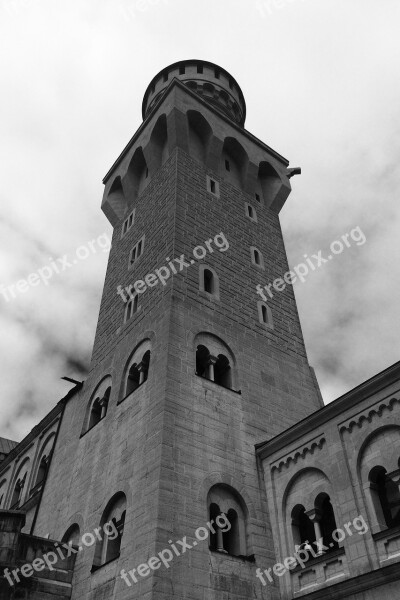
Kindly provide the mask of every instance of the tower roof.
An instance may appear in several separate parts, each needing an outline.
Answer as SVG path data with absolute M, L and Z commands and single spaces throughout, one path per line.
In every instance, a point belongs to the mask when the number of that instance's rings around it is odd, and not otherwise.
M 246 115 L 246 106 L 242 90 L 234 78 L 224 69 L 213 63 L 196 59 L 190 59 L 174 63 L 161 70 L 151 81 L 144 95 L 142 107 L 142 114 L 144 120 L 157 102 L 158 102 L 173 78 L 177 78 L 198 94 L 205 100 L 243 127 Z

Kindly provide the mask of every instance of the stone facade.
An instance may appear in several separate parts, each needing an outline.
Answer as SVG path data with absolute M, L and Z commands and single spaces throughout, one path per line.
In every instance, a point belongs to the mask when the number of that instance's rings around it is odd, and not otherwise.
M 155 77 L 146 92 L 143 106 L 144 122 L 106 176 L 102 207 L 114 230 L 89 374 L 85 382 L 77 386 L 0 464 L 0 484 L 6 491 L 2 507 L 12 508 L 17 482 L 23 483 L 17 506 L 27 517 L 20 534 L 26 541 L 50 538 L 78 547 L 70 595 L 72 600 L 146 599 L 239 600 L 258 598 L 278 600 L 304 588 L 305 577 L 262 585 L 256 571 L 275 562 L 290 546 L 279 546 L 282 532 L 276 524 L 286 521 L 273 502 L 280 502 L 265 467 L 268 448 L 299 423 L 332 409 L 323 407 L 316 379 L 307 359 L 293 291 L 291 285 L 263 306 L 255 285 L 269 282 L 288 269 L 278 214 L 290 191 L 290 178 L 294 173 L 286 160 L 243 128 L 246 109 L 240 87 L 226 71 L 203 61 L 186 61 L 170 66 Z M 169 564 L 145 569 L 146 563 L 165 549 L 177 548 L 185 537 L 191 548 L 173 556 Z M 327 428 L 312 435 L 309 452 L 326 452 Z M 366 574 L 365 561 L 346 554 L 348 575 Z M 210 529 L 210 522 L 224 513 L 231 519 L 231 530 Z M 164 283 L 149 276 L 165 268 L 171 273 Z M 2 565 L 20 564 L 21 557 L 8 554 Z M 128 305 L 129 294 L 123 289 L 141 280 Z M 115 539 L 105 539 L 106 524 L 113 524 Z M 337 560 L 330 569 L 338 574 L 343 563 Z M 201 541 L 196 532 L 206 529 L 207 540 Z M 262 257 L 257 265 L 254 250 Z

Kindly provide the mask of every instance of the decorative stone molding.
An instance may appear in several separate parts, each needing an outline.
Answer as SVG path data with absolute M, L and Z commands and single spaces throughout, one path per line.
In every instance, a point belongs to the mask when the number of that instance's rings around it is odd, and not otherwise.
M 320 435 L 298 448 L 294 450 L 284 458 L 278 459 L 271 467 L 271 472 L 275 471 L 273 470 L 281 471 L 282 467 L 289 467 L 290 462 L 297 463 L 300 458 L 303 459 L 305 458 L 307 454 L 313 455 L 316 449 L 321 450 L 326 441 L 325 437 Z
M 342 424 L 339 427 L 340 434 L 346 431 L 352 432 L 355 427 L 361 428 L 364 422 L 371 423 L 375 416 L 381 417 L 383 413 L 387 410 L 392 411 L 396 403 L 400 403 L 400 398 L 392 398 L 380 402 L 375 404 L 374 406 L 367 409 L 355 417 L 353 417 Z

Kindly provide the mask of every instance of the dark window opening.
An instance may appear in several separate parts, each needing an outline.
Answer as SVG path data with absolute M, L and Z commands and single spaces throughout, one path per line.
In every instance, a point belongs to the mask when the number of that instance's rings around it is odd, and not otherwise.
M 295 542 L 299 545 L 307 544 L 314 544 L 316 540 L 314 524 L 311 520 L 306 514 L 304 506 L 297 506 L 292 512 L 292 526 L 294 534 L 294 538 Z
M 214 366 L 214 382 L 226 388 L 231 389 L 231 369 L 228 358 L 224 355 L 220 354 Z
M 213 193 L 217 192 L 216 191 L 216 185 L 215 181 L 211 179 L 210 182 L 210 191 Z
M 248 212 L 248 216 L 251 218 L 253 218 L 253 209 L 252 207 L 248 205 L 247 208 Z
M 181 66 L 180 68 L 179 66 L 179 74 L 181 75 L 185 74 L 185 66 Z
M 260 253 L 255 248 L 254 253 L 254 261 L 256 265 L 261 265 L 261 260 Z
M 129 371 L 128 378 L 127 382 L 126 395 L 130 394 L 138 388 L 140 384 L 140 372 L 136 363 L 134 363 L 131 367 Z
M 230 169 L 230 164 L 229 160 L 225 159 L 225 168 L 229 173 Z
M 198 345 L 196 353 L 196 374 L 202 377 L 208 378 L 209 372 L 209 364 L 210 354 L 208 348 L 203 345 Z
M 149 173 L 149 170 L 146 166 L 145 177 L 147 180 Z
M 334 550 L 338 548 L 338 542 L 333 539 L 332 534 L 337 528 L 332 504 L 331 504 L 329 496 L 326 496 L 320 505 L 320 509 L 321 513 L 320 522 L 321 533 L 323 540 L 323 544 L 331 549 L 329 550 Z
M 214 294 L 214 276 L 212 272 L 208 269 L 204 269 L 203 275 L 204 281 L 204 291 L 210 294 Z
M 260 202 L 260 195 L 257 193 L 255 193 L 255 197 L 258 202 Z
M 400 493 L 398 485 L 387 475 L 386 471 L 382 468 L 375 477 L 375 484 L 382 510 L 385 522 L 388 527 L 394 527 L 400 524 Z
M 163 74 L 163 80 L 165 83 L 168 79 L 168 72 L 167 72 Z
M 100 422 L 101 418 L 102 409 L 101 408 L 100 399 L 98 398 L 97 397 L 92 406 L 90 416 L 88 427 L 88 429 L 92 428 Z
M 125 519 L 126 512 L 124 510 L 119 521 L 114 518 L 111 520 L 118 534 L 114 539 L 108 538 L 104 562 L 106 563 L 119 557 L 124 527 Z
M 203 74 L 203 66 L 201 65 L 197 65 L 197 73 L 202 74 Z

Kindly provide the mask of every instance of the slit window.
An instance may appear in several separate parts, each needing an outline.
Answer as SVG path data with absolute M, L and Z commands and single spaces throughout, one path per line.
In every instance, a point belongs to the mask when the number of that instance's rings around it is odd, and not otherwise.
M 125 309 L 124 322 L 126 322 L 130 319 L 137 313 L 139 309 L 138 302 L 138 298 L 139 298 L 138 294 L 135 294 L 134 296 L 130 298 L 126 305 Z
M 245 204 L 245 213 L 247 217 L 251 220 L 256 223 L 257 221 L 257 215 L 255 210 L 250 204 L 246 203 Z
M 220 196 L 219 183 L 214 179 L 207 175 L 206 181 L 207 183 L 207 191 L 219 198 Z
M 215 69 L 214 74 L 215 78 L 218 79 L 220 78 L 220 73 L 219 69 Z
M 260 195 L 257 193 L 255 193 L 255 197 L 258 202 L 261 202 Z
M 251 257 L 252 264 L 258 267 L 259 268 L 264 270 L 264 261 L 262 253 L 255 247 L 251 247 L 250 249 Z
M 230 172 L 230 164 L 229 160 L 225 159 L 225 167 L 226 171 Z
M 269 329 L 273 329 L 274 327 L 272 313 L 271 309 L 268 305 L 267 303 L 260 301 L 257 303 L 259 322 L 267 328 Z
M 128 268 L 132 268 L 136 262 L 140 257 L 143 253 L 144 247 L 144 242 L 145 236 L 143 236 L 139 241 L 132 249 L 130 253 L 129 259 L 129 263 Z
M 167 72 L 163 74 L 163 81 L 166 82 L 168 81 L 168 72 Z
M 181 66 L 179 69 L 179 74 L 181 75 L 185 74 L 185 66 Z
M 197 73 L 199 74 L 203 74 L 203 66 L 201 65 L 197 65 Z
M 134 224 L 135 216 L 135 210 L 133 210 L 126 218 L 123 223 L 122 230 L 121 239 L 128 232 L 133 225 Z
M 211 299 L 219 300 L 219 279 L 217 274 L 209 267 L 205 265 L 200 265 L 199 270 L 199 290 L 207 294 L 208 298 Z

